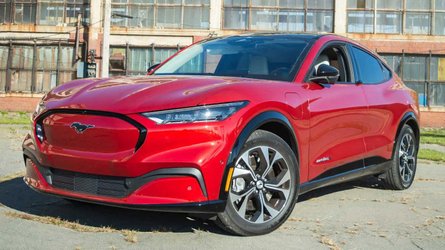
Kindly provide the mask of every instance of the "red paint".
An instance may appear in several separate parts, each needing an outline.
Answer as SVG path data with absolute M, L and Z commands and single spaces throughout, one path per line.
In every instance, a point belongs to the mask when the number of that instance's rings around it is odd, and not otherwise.
M 124 199 L 96 196 L 53 188 L 38 172 L 37 167 L 28 168 L 26 179 L 27 184 L 42 191 L 70 197 L 122 204 L 170 204 L 218 200 L 225 169 L 231 151 L 241 132 L 254 117 L 265 111 L 278 111 L 290 121 L 297 139 L 300 165 L 300 183 L 307 182 L 329 169 L 365 158 L 377 156 L 390 160 L 396 131 L 402 117 L 406 112 L 413 112 L 418 117 L 417 105 L 410 92 L 396 76 L 386 83 L 375 85 L 334 84 L 327 89 L 313 83 L 305 83 L 304 79 L 317 53 L 327 42 L 335 40 L 357 44 L 345 38 L 329 35 L 320 37 L 311 48 L 293 82 L 270 81 L 231 77 L 193 76 L 147 76 L 135 78 L 120 77 L 116 78 L 76 80 L 58 87 L 45 96 L 46 109 L 79 109 L 111 112 L 124 115 L 139 123 L 147 129 L 147 136 L 141 147 L 135 152 L 134 147 L 138 138 L 138 129 L 129 123 L 117 118 L 88 115 L 70 115 L 62 114 L 52 115 L 44 119 L 44 130 L 48 131 L 44 143 L 39 143 L 34 133 L 25 139 L 24 148 L 30 151 L 41 165 L 88 174 L 127 177 L 137 177 L 162 168 L 196 168 L 202 173 L 208 195 L 206 199 L 195 177 L 176 177 L 160 179 L 147 183 Z M 158 125 L 144 117 L 139 113 L 200 105 L 232 102 L 249 100 L 249 104 L 224 121 L 183 124 Z M 96 129 L 86 130 L 80 137 L 69 125 L 76 121 L 85 124 L 94 124 Z M 329 160 L 316 162 L 326 156 Z

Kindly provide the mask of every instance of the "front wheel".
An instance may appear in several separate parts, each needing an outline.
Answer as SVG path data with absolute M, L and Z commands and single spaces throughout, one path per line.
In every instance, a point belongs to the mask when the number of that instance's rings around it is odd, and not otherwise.
M 389 188 L 397 190 L 403 190 L 409 188 L 413 183 L 416 171 L 417 164 L 418 142 L 416 137 L 412 129 L 409 125 L 404 125 L 401 130 L 396 142 L 395 146 L 393 159 L 391 164 L 389 168 L 387 169 L 385 181 Z
M 249 137 L 242 150 L 236 162 L 233 173 L 228 197 L 226 207 L 223 213 L 218 214 L 218 218 L 224 229 L 239 235 L 257 235 L 270 233 L 284 223 L 291 213 L 294 207 L 297 194 L 297 189 L 299 181 L 298 166 L 294 153 L 285 141 L 275 134 L 261 130 L 257 130 Z

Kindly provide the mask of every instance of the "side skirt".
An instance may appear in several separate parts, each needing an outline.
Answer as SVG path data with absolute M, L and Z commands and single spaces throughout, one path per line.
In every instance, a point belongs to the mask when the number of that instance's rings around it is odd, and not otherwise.
M 382 163 L 368 166 L 351 170 L 346 172 L 340 173 L 330 176 L 318 179 L 318 178 L 314 180 L 301 184 L 299 194 L 303 194 L 316 189 L 328 186 L 353 180 L 358 179 L 362 177 L 379 174 L 384 173 L 391 163 L 391 159 Z

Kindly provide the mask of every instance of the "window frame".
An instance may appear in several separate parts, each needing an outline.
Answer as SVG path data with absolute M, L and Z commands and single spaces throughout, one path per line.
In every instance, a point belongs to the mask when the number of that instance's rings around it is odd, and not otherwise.
M 334 84 L 345 84 L 349 85 L 356 84 L 356 80 L 355 82 L 356 77 L 355 73 L 356 69 L 353 62 L 352 57 L 348 48 L 350 44 L 347 42 L 339 40 L 333 40 L 326 43 L 320 48 L 311 64 L 309 69 L 306 73 L 306 75 L 304 79 L 304 82 L 310 82 L 309 80 L 311 77 L 313 73 L 315 65 L 317 59 L 324 50 L 330 47 L 337 47 L 342 52 L 345 57 L 345 67 L 349 68 L 350 81 L 346 82 L 337 82 Z

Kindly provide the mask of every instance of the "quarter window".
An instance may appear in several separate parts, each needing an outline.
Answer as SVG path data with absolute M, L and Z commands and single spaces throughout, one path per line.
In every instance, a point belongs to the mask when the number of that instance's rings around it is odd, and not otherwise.
M 358 78 L 359 81 L 365 84 L 374 84 L 383 82 L 389 79 L 390 75 L 388 70 L 384 68 L 380 61 L 373 56 L 362 50 L 353 46 L 352 49 L 358 70 L 359 77 Z

